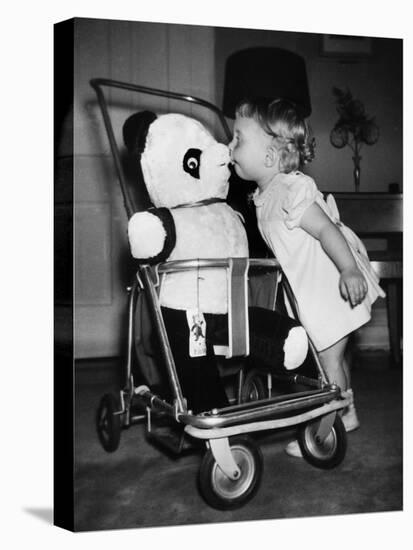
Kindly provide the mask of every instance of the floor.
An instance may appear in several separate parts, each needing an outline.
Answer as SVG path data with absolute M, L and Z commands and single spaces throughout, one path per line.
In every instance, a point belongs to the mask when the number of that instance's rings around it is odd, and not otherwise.
M 254 436 L 264 457 L 264 470 L 261 485 L 255 497 L 243 507 L 234 511 L 220 511 L 207 506 L 197 490 L 198 471 L 202 456 L 201 452 L 186 453 L 177 458 L 165 452 L 147 440 L 143 423 L 122 431 L 120 446 L 114 453 L 106 453 L 99 443 L 95 429 L 95 413 L 101 396 L 108 391 L 118 391 L 119 366 L 112 361 L 83 363 L 77 367 L 76 399 L 75 524 L 78 531 L 196 524 L 254 520 L 397 511 L 403 509 L 402 420 L 402 369 L 390 365 L 386 352 L 369 352 L 359 356 L 353 371 L 353 386 L 361 427 L 348 435 L 348 447 L 345 460 L 333 470 L 322 470 L 315 468 L 302 459 L 289 457 L 283 448 L 295 433 L 289 428 Z

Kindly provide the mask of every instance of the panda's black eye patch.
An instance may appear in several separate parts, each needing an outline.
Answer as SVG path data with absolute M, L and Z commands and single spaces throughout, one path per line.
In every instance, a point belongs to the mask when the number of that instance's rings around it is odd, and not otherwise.
M 202 151 L 196 148 L 191 148 L 187 150 L 184 156 L 183 163 L 183 167 L 184 171 L 190 174 L 193 178 L 200 179 L 200 159 Z

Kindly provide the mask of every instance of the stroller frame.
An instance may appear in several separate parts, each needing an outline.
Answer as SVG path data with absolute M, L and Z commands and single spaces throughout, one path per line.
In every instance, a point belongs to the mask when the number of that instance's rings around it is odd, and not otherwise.
M 240 367 L 238 374 L 238 394 L 235 402 L 226 407 L 194 414 L 188 407 L 180 383 L 162 315 L 158 292 L 161 277 L 167 273 L 214 267 L 226 269 L 229 288 L 237 276 L 237 298 L 227 305 L 230 313 L 233 303 L 248 320 L 247 277 L 249 268 L 263 268 L 272 269 L 281 274 L 281 284 L 295 319 L 299 319 L 296 302 L 291 288 L 276 259 L 227 258 L 217 259 L 171 261 L 153 266 L 146 264 L 138 266 L 135 280 L 128 290 L 128 328 L 125 381 L 118 398 L 111 394 L 104 395 L 97 411 L 97 431 L 105 451 L 112 452 L 118 448 L 121 429 L 146 419 L 148 433 L 153 435 L 152 416 L 166 417 L 183 428 L 178 447 L 163 440 L 167 447 L 179 453 L 184 450 L 185 434 L 196 440 L 205 441 L 207 450 L 200 468 L 200 492 L 208 504 L 219 509 L 232 509 L 243 505 L 255 494 L 261 478 L 262 466 L 261 452 L 244 434 L 300 425 L 298 439 L 304 458 L 314 466 L 325 469 L 337 466 L 344 458 L 347 444 L 346 433 L 339 414 L 351 401 L 337 385 L 329 383 L 314 346 L 309 337 L 309 347 L 317 369 L 317 379 L 293 373 L 282 374 L 257 370 L 254 376 L 266 375 L 269 385 L 268 397 L 246 402 L 241 397 L 245 371 Z M 135 327 L 134 312 L 139 292 L 144 292 L 152 314 L 173 396 L 173 402 L 169 403 L 154 393 L 145 384 L 135 387 L 132 371 Z M 93 79 L 89 82 L 96 92 L 111 148 L 128 218 L 136 211 L 128 191 L 103 89 L 104 86 L 191 102 L 212 110 L 219 118 L 229 140 L 230 131 L 222 112 L 213 104 L 191 96 L 105 79 Z M 233 321 L 228 314 L 230 351 L 227 356 L 248 356 L 248 321 L 245 330 L 231 330 Z M 275 397 L 271 396 L 271 379 L 277 379 L 307 386 L 309 390 Z M 141 413 L 133 415 L 132 404 L 137 404 Z M 244 292 L 239 292 L 240 277 Z

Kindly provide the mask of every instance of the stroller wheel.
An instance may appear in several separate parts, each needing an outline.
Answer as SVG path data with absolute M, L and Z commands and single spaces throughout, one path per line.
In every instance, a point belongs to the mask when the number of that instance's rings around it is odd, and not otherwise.
M 253 369 L 246 374 L 244 382 L 242 386 L 241 395 L 241 402 L 244 403 L 265 399 L 267 396 L 267 389 L 262 377 L 257 370 Z
M 323 469 L 330 469 L 336 467 L 344 459 L 347 447 L 347 435 L 342 421 L 340 416 L 337 413 L 334 422 L 327 436 L 321 441 L 317 435 L 317 431 L 320 424 L 321 419 L 317 418 L 306 424 L 299 430 L 298 437 L 298 442 L 304 457 L 309 463 L 316 467 Z
M 231 480 L 221 469 L 218 465 L 210 449 L 205 454 L 200 468 L 199 477 L 200 492 L 206 502 L 215 509 L 226 510 L 239 508 L 251 499 L 257 490 L 261 479 L 263 467 L 262 455 L 260 450 L 248 437 L 235 437 L 230 440 L 230 448 L 234 458 L 241 472 L 240 477 L 236 480 Z
M 114 414 L 120 411 L 119 402 L 118 398 L 113 395 L 108 393 L 103 396 L 99 404 L 96 416 L 96 426 L 99 439 L 104 449 L 108 452 L 114 452 L 118 448 L 120 440 L 121 424 L 121 416 L 118 414 Z

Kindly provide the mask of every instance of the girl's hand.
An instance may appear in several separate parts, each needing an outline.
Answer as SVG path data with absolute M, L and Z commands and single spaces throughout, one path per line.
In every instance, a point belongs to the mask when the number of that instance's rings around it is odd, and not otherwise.
M 361 271 L 356 267 L 354 268 L 346 269 L 341 272 L 339 283 L 340 292 L 343 298 L 349 301 L 352 307 L 354 307 L 363 301 L 367 293 L 367 282 Z

